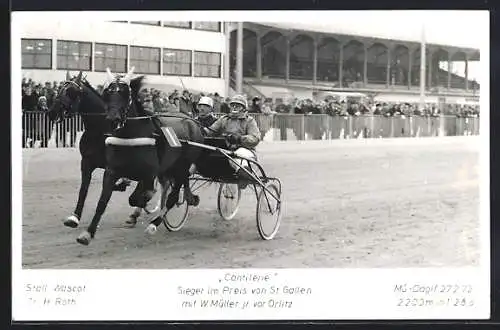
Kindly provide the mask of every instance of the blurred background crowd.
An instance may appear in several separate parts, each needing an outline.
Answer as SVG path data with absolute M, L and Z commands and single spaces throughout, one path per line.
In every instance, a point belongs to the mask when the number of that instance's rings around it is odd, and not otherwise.
M 325 114 L 333 116 L 358 116 L 363 115 L 402 116 L 435 116 L 444 115 L 462 117 L 479 117 L 479 106 L 471 105 L 447 104 L 440 105 L 436 104 L 428 104 L 422 109 L 418 103 L 395 103 L 379 102 L 372 100 L 357 101 L 343 100 L 331 96 L 321 101 L 309 99 L 292 98 L 286 102 L 275 102 L 270 98 L 263 99 L 256 97 L 248 99 L 249 113 L 261 113 L 269 115 L 276 114 Z M 192 93 L 187 90 L 175 90 L 169 93 L 153 88 L 146 88 L 141 91 L 141 98 L 150 110 L 157 112 L 172 112 L 179 111 L 191 115 L 196 115 L 196 104 L 202 96 L 209 96 L 214 100 L 214 113 L 229 113 L 229 98 L 223 98 L 217 93 Z M 64 82 L 49 82 L 41 83 L 24 78 L 22 82 L 22 111 L 48 111 Z M 101 94 L 104 86 L 100 85 L 95 88 Z

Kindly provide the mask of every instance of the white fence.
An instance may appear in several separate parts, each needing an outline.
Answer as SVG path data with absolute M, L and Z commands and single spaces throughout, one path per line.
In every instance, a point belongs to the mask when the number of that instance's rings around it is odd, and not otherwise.
M 354 117 L 350 116 L 346 117 L 318 115 L 277 114 L 273 115 L 252 114 L 256 120 L 264 140 L 271 141 L 304 140 L 364 138 L 422 137 L 435 136 L 479 135 L 479 118 L 458 118 L 453 116 L 433 117 L 421 117 L 417 116 L 405 117 L 364 116 Z M 69 118 L 58 124 L 52 123 L 44 112 L 24 112 L 22 121 L 23 135 L 23 148 L 42 147 L 56 148 L 77 146 L 80 137 L 84 130 L 81 117 L 77 116 Z

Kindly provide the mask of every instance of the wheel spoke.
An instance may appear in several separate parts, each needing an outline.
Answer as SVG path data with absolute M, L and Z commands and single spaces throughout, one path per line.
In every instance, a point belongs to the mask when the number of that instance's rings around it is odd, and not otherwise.
M 281 199 L 279 190 L 275 184 L 268 182 L 264 187 L 268 189 L 262 189 L 258 197 L 256 214 L 257 222 L 257 228 L 262 239 L 267 240 L 273 239 L 277 232 L 278 231 L 281 219 L 281 202 L 273 197 L 274 195 Z M 271 191 L 268 195 L 267 191 Z
M 219 188 L 217 202 L 219 215 L 225 220 L 232 220 L 237 213 L 241 196 L 241 191 L 237 184 L 227 183 L 222 183 Z

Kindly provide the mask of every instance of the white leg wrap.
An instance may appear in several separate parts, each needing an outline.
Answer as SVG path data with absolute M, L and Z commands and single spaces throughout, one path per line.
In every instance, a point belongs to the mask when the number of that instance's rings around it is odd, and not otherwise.
M 145 230 L 145 233 L 149 235 L 153 235 L 155 234 L 157 230 L 157 226 L 156 226 L 152 223 L 148 225 Z
M 76 223 L 78 226 L 79 222 L 79 219 L 74 215 L 70 215 L 66 220 L 66 222 L 71 222 L 69 221 Z

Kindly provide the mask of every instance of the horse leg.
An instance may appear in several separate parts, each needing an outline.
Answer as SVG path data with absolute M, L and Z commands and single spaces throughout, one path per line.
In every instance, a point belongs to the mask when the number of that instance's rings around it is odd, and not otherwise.
M 166 178 L 162 177 L 160 180 L 161 187 L 162 189 L 161 204 L 166 206 L 161 210 L 159 215 L 151 221 L 145 230 L 145 233 L 151 235 L 156 234 L 157 228 L 161 223 L 165 214 L 177 203 L 179 199 L 180 189 L 182 187 L 182 183 L 176 179 L 174 184 L 170 193 L 167 199 L 167 190 L 170 183 Z
M 184 195 L 188 204 L 188 205 L 192 206 L 196 206 L 195 207 L 199 205 L 200 199 L 198 195 L 194 195 L 189 184 L 190 169 L 191 165 L 187 163 L 185 167 L 181 167 L 179 171 L 176 176 L 176 181 L 182 182 L 181 183 L 184 188 Z
M 124 225 L 129 228 L 133 228 L 137 224 L 137 220 L 139 216 L 140 216 L 142 212 L 142 208 L 138 207 L 135 207 L 133 212 L 129 215 L 129 218 L 125 221 Z
M 128 202 L 129 200 L 129 205 L 133 207 L 140 207 L 139 195 L 140 197 L 142 190 L 143 192 L 143 182 L 141 181 L 139 181 L 136 186 L 136 187 L 132 193 L 129 197 Z
M 104 212 L 111 197 L 113 192 L 114 184 L 119 177 L 107 168 L 104 173 L 103 182 L 101 193 L 96 209 L 94 216 L 90 224 L 84 232 L 77 237 L 77 242 L 83 245 L 87 245 L 91 242 L 89 241 L 94 238 L 98 225 Z
M 147 204 L 154 194 L 154 177 L 151 181 L 149 180 L 141 181 L 137 184 L 136 188 L 129 198 L 129 205 L 135 208 L 133 212 L 125 222 L 124 225 L 129 228 L 135 227 L 137 223 L 137 218 L 141 215 L 143 208 L 145 208 Z
M 91 180 L 92 174 L 95 169 L 95 167 L 91 165 L 89 160 L 82 158 L 81 163 L 81 183 L 77 203 L 73 214 L 69 216 L 64 220 L 63 224 L 68 227 L 74 228 L 78 227 L 81 217 L 84 205 L 88 192 L 89 187 Z

